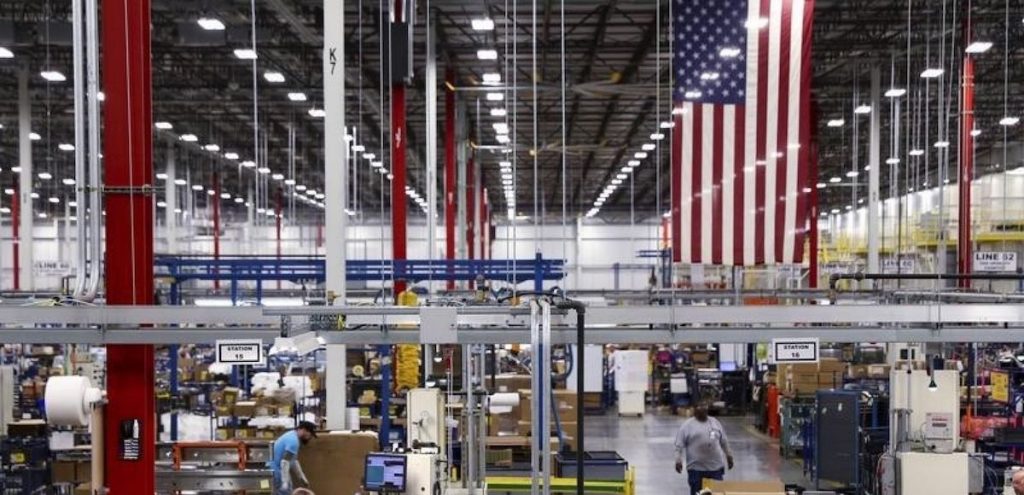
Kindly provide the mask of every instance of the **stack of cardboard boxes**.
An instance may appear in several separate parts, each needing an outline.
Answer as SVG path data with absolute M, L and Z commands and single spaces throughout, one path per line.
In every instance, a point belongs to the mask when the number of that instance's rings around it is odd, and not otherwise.
M 841 388 L 846 374 L 846 364 L 836 359 L 824 358 L 817 363 L 806 363 L 778 364 L 777 377 L 780 389 L 785 395 L 792 396 L 813 395 L 819 390 L 836 389 Z
M 531 411 L 532 407 L 532 392 L 528 390 L 519 390 L 520 402 L 517 407 L 513 407 L 510 412 L 490 415 L 488 436 L 491 444 L 506 447 L 517 442 L 525 446 L 529 446 L 532 427 Z M 567 446 L 575 451 L 578 432 L 576 413 L 578 406 L 575 392 L 566 390 L 553 390 L 557 419 L 552 415 L 550 428 L 552 432 L 552 438 L 557 440 L 557 427 L 560 427 Z

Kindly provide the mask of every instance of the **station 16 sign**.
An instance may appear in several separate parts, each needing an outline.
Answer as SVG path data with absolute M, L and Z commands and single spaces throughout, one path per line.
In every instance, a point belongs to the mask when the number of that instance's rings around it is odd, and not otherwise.
M 978 272 L 1015 272 L 1018 268 L 1016 252 L 975 252 L 973 255 L 973 271 Z

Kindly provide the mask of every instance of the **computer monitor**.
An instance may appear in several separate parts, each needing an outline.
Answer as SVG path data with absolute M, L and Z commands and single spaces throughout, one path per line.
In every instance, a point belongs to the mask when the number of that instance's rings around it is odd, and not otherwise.
M 734 372 L 738 370 L 738 364 L 734 361 L 721 361 L 719 369 L 723 372 Z
M 404 455 L 379 453 L 371 453 L 366 455 L 364 479 L 364 487 L 367 491 L 383 493 L 389 493 L 404 492 L 406 488 L 407 459 Z

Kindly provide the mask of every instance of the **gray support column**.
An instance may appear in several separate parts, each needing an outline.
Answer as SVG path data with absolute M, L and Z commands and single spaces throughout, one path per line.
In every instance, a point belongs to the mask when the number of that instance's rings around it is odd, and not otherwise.
M 464 117 L 456 119 L 457 179 L 457 190 L 456 199 L 457 205 L 456 250 L 458 259 L 467 259 L 468 255 L 466 233 L 467 199 L 466 195 L 467 175 L 467 162 L 468 152 L 467 147 L 468 137 L 466 133 L 466 120 L 467 115 L 464 103 L 460 99 L 457 103 L 457 114 Z
M 324 0 L 323 82 L 325 118 L 325 172 L 326 216 L 325 220 L 326 248 L 326 289 L 329 302 L 333 296 L 333 305 L 346 305 L 346 274 L 347 230 L 348 215 L 344 212 L 347 204 L 348 179 L 347 154 L 349 148 L 345 140 L 345 16 L 343 0 Z M 345 346 L 329 344 L 326 355 L 326 416 L 328 429 L 344 429 L 346 420 L 346 382 L 347 368 Z M 359 425 L 348 425 L 355 428 Z
M 33 270 L 34 258 L 33 233 L 34 229 L 34 216 L 33 201 L 31 196 L 33 189 L 33 176 L 31 138 L 31 104 L 28 86 L 29 73 L 27 69 L 23 69 L 18 73 L 19 163 L 21 170 L 19 179 L 20 235 L 19 241 L 20 285 L 21 289 L 29 291 L 34 290 Z
M 174 211 L 179 208 L 178 201 L 177 187 L 174 181 L 177 179 L 176 168 L 176 152 L 173 138 L 167 140 L 166 166 L 165 171 L 167 178 L 165 182 L 165 197 L 166 207 L 164 208 L 167 245 L 166 249 L 168 254 L 178 254 L 177 241 L 178 235 L 177 231 L 178 219 L 178 214 Z
M 426 189 L 425 194 L 428 205 L 427 210 L 427 239 L 428 245 L 427 254 L 428 260 L 433 261 L 437 252 L 436 229 L 437 193 L 437 81 L 436 56 L 434 42 L 434 25 L 430 10 L 427 8 L 426 48 L 426 71 L 425 75 L 426 103 Z M 434 290 L 434 282 L 430 281 L 428 285 L 428 298 L 433 296 Z
M 877 67 L 871 70 L 871 104 L 869 146 L 869 181 L 867 223 L 868 249 L 868 273 L 879 273 L 879 257 L 880 191 L 880 132 L 881 102 L 880 71 Z

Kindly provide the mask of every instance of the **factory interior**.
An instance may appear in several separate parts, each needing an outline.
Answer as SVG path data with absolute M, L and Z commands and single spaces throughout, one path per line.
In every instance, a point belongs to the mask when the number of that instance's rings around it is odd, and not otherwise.
M 0 495 L 608 495 L 1024 495 L 1024 51 L 1023 0 L 0 0 Z

